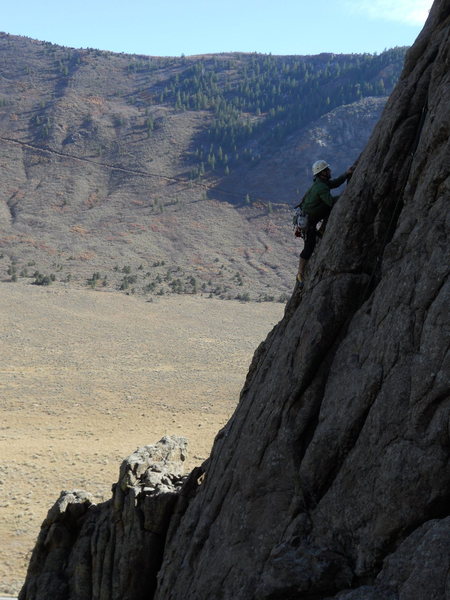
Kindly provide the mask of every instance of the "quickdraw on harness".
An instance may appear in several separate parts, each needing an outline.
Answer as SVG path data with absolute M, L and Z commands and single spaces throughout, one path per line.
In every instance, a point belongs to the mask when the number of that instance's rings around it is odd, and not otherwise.
M 304 212 L 303 207 L 303 198 L 299 205 L 294 208 L 293 222 L 294 230 L 294 235 L 301 238 L 305 239 L 307 227 L 308 227 L 308 215 Z

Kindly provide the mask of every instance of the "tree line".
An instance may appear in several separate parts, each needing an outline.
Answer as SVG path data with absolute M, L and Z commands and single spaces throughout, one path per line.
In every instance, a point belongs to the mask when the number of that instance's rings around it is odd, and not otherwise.
M 384 51 L 380 54 L 322 55 L 307 57 L 296 56 L 278 57 L 270 55 L 246 55 L 223 59 L 218 58 L 189 60 L 181 58 L 178 71 L 159 92 L 158 102 L 172 105 L 176 110 L 208 111 L 212 112 L 212 120 L 206 136 L 194 151 L 195 166 L 191 176 L 201 176 L 208 170 L 220 169 L 226 174 L 233 165 L 243 160 L 258 161 L 260 144 L 279 144 L 289 134 L 337 107 L 371 96 L 386 96 L 391 92 L 401 72 L 406 48 L 400 47 Z

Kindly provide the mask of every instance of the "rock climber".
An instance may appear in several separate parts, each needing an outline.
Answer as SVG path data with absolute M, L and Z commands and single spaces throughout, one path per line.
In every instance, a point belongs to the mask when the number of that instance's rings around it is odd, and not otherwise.
M 312 166 L 313 180 L 313 184 L 306 193 L 301 203 L 303 210 L 308 216 L 308 223 L 306 229 L 304 247 L 300 255 L 299 266 L 297 277 L 297 281 L 301 287 L 304 283 L 304 274 L 307 262 L 310 258 L 314 250 L 316 244 L 317 236 L 322 237 L 332 208 L 339 196 L 332 196 L 330 190 L 340 186 L 351 178 L 356 164 L 349 168 L 345 173 L 334 179 L 331 178 L 331 173 L 330 166 L 325 160 L 317 160 Z M 317 229 L 317 224 L 322 221 L 320 229 Z

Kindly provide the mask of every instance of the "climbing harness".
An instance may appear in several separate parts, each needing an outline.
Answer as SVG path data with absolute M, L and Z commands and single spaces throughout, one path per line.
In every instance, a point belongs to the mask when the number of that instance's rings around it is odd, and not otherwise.
M 293 221 L 294 231 L 294 235 L 303 239 L 305 239 L 306 233 L 308 226 L 309 217 L 303 209 L 303 200 L 294 210 Z

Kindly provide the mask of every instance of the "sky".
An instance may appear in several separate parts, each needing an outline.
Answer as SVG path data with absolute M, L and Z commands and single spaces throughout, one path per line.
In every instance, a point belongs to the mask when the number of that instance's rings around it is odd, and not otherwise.
M 95 48 L 117 52 L 155 56 L 174 56 L 229 52 L 253 52 L 277 55 L 309 55 L 323 52 L 342 53 L 379 53 L 388 48 L 411 45 L 422 28 L 433 0 L 95 0 L 17 0 L 3 4 L 1 16 L 0 31 L 76 48 Z

